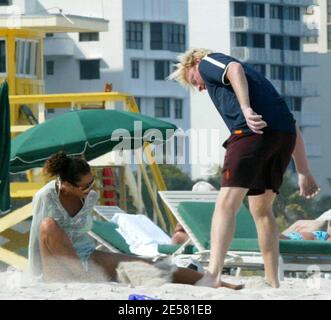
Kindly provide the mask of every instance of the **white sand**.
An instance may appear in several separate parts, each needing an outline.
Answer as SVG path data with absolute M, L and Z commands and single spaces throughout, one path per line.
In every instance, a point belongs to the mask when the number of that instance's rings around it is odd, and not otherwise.
M 313 279 L 302 279 L 286 278 L 281 284 L 280 289 L 274 289 L 264 286 L 260 278 L 237 278 L 228 276 L 224 276 L 223 280 L 235 283 L 247 283 L 248 288 L 238 291 L 223 288 L 215 289 L 205 287 L 201 287 L 173 284 L 166 284 L 159 287 L 153 287 L 141 286 L 135 287 L 111 282 L 109 283 L 71 283 L 67 284 L 59 283 L 50 284 L 38 283 L 34 283 L 21 273 L 13 270 L 4 272 L 0 272 L 0 300 L 13 300 L 36 299 L 40 300 L 51 299 L 49 300 L 57 299 L 74 300 L 78 299 L 97 300 L 127 300 L 130 294 L 142 294 L 166 300 L 174 299 L 179 300 L 187 299 L 188 300 L 254 300 L 270 299 L 275 300 L 284 299 L 288 300 L 323 299 L 331 300 L 331 280 L 323 277 L 317 277 Z

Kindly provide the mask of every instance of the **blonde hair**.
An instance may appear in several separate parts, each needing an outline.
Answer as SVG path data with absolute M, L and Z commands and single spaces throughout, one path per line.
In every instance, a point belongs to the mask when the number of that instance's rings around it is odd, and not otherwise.
M 211 50 L 202 48 L 193 48 L 178 56 L 177 58 L 178 62 L 175 66 L 177 67 L 175 71 L 170 74 L 167 79 L 176 81 L 185 87 L 192 87 L 192 86 L 188 81 L 186 78 L 186 74 L 188 70 L 196 64 L 196 59 L 201 59 L 212 52 Z

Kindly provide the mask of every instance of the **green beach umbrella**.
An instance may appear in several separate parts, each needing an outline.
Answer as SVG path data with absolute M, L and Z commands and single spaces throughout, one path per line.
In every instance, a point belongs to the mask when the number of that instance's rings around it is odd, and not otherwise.
M 9 170 L 10 148 L 10 110 L 8 94 L 8 86 L 7 82 L 3 82 L 0 91 L 0 214 L 3 214 L 9 211 L 10 207 L 10 198 L 9 175 Z
M 27 170 L 33 168 L 42 167 L 45 161 L 53 154 L 59 151 L 63 151 L 70 155 L 84 155 L 87 160 L 92 160 L 116 148 L 125 149 L 132 149 L 140 146 L 142 141 L 151 141 L 168 139 L 177 127 L 173 124 L 154 118 L 135 113 L 115 110 L 83 110 L 69 112 L 49 120 L 30 129 L 15 138 L 12 143 L 10 162 L 10 171 L 13 173 Z

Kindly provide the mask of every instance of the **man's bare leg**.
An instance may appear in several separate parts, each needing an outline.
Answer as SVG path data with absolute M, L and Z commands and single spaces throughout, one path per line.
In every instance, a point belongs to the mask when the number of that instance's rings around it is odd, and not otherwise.
M 279 246 L 279 233 L 277 224 L 272 209 L 273 202 L 277 195 L 271 190 L 267 190 L 264 194 L 255 196 L 249 196 L 249 206 L 256 225 L 260 248 L 263 256 L 265 268 L 265 277 L 267 282 L 273 287 L 277 288 L 279 287 L 278 270 Z
M 248 190 L 249 189 L 234 187 L 222 187 L 217 199 L 211 227 L 211 250 L 208 271 L 213 277 L 217 278 L 222 271 L 226 254 L 232 240 L 235 228 L 235 216 L 238 211 L 243 200 Z

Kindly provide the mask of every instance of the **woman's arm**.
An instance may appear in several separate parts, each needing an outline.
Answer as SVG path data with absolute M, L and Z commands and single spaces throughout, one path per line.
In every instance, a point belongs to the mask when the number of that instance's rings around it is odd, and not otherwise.
M 306 198 L 311 198 L 315 196 L 319 193 L 320 189 L 317 184 L 314 177 L 312 175 L 309 166 L 307 157 L 302 136 L 298 126 L 296 126 L 296 131 L 297 135 L 295 148 L 292 155 L 295 163 L 296 168 L 298 175 L 298 182 L 300 190 L 300 195 Z

